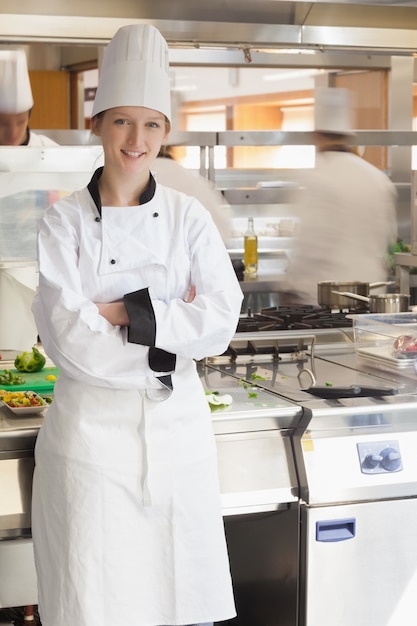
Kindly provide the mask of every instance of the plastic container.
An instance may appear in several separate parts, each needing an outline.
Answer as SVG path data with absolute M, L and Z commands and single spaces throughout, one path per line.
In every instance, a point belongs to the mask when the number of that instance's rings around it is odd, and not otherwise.
M 353 322 L 353 326 L 355 346 L 358 357 L 366 361 L 368 365 L 381 369 L 391 371 L 406 370 L 415 372 L 417 353 L 413 355 L 407 354 L 400 354 L 396 345 L 398 338 L 404 335 L 417 336 L 417 313 L 413 312 L 390 314 L 352 314 L 348 316 Z
M 368 314 L 351 314 L 346 316 L 353 320 L 354 342 L 362 346 L 367 345 L 383 345 L 394 340 L 400 335 L 417 333 L 417 312 L 403 312 L 404 313 Z

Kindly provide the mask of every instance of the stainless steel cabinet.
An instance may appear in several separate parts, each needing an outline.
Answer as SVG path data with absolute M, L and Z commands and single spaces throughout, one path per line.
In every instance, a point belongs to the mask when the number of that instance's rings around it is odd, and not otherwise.
M 302 507 L 301 526 L 305 535 L 303 561 L 300 570 L 303 579 L 301 585 L 301 613 L 300 626 L 367 626 L 379 624 L 385 626 L 400 626 L 408 623 L 415 612 L 417 581 L 417 535 L 415 531 L 415 522 L 417 514 L 417 498 L 350 504 L 337 506 L 310 508 Z M 331 541 L 331 531 L 338 540 Z

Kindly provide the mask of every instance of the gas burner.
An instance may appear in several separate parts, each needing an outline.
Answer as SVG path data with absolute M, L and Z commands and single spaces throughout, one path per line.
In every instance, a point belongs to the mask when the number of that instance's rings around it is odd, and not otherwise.
M 236 334 L 229 345 L 226 351 L 220 355 L 212 357 L 208 357 L 207 362 L 217 364 L 223 364 L 255 362 L 296 363 L 302 364 L 310 359 L 312 363 L 311 367 L 314 371 L 314 361 L 316 337 L 313 333 L 297 333 L 293 334 L 289 333 L 281 336 L 274 334 L 256 332 L 254 333 L 244 333 Z
M 241 355 L 249 358 L 259 356 L 263 358 L 266 354 L 273 360 L 279 358 L 279 350 L 278 345 L 270 344 L 262 346 L 263 345 L 256 345 L 256 342 L 248 341 L 242 345 L 236 346 L 231 343 L 226 351 L 220 356 L 224 357 L 228 357 L 227 360 L 236 361 Z
M 352 327 L 352 320 L 346 317 L 346 314 L 339 312 L 321 311 L 319 312 L 306 315 L 298 321 L 296 321 L 289 325 L 289 328 L 295 330 L 295 329 L 330 328 L 335 328 Z
M 246 332 L 269 331 L 284 330 L 288 329 L 287 319 L 269 316 L 261 313 L 246 317 L 241 317 L 238 323 L 237 330 L 236 332 Z
M 285 306 L 271 307 L 262 309 L 260 313 L 253 314 L 249 311 L 247 317 L 241 317 L 238 324 L 237 332 L 246 332 L 313 329 L 349 328 L 352 327 L 352 320 L 347 317 L 349 312 L 337 311 L 333 311 L 315 306 L 303 305 L 298 306 Z

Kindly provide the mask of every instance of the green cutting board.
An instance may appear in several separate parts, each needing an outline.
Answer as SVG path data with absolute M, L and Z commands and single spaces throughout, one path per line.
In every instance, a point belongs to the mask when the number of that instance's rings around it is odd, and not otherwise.
M 60 373 L 60 369 L 53 367 L 44 367 L 43 369 L 37 372 L 33 373 L 20 372 L 15 369 L 9 370 L 14 374 L 24 377 L 25 383 L 17 385 L 4 385 L 0 384 L 0 388 L 5 390 L 16 391 L 32 390 L 39 394 L 48 394 L 53 393 L 55 381 L 46 380 L 46 376 L 50 375 L 54 375 L 58 378 Z M 5 374 L 4 370 L 0 370 L 0 374 Z

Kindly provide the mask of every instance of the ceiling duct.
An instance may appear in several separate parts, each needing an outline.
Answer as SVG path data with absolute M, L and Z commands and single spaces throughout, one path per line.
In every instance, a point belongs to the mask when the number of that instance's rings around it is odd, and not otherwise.
M 171 47 L 214 49 L 222 48 L 246 50 L 247 57 L 258 50 L 288 48 L 303 50 L 366 52 L 377 54 L 393 53 L 411 55 L 417 48 L 417 8 L 415 0 L 365 0 L 359 1 L 341 0 L 307 2 L 276 0 L 212 0 L 208 3 L 197 2 L 191 3 L 187 0 L 120 0 L 116 3 L 109 0 L 101 0 L 99 4 L 93 0 L 74 0 L 70 3 L 51 0 L 34 4 L 31 0 L 23 0 L 18 3 L 4 0 L 0 22 L 0 43 L 26 44 L 35 43 L 87 46 L 99 46 L 107 43 L 119 27 L 134 22 L 152 23 L 162 32 Z

